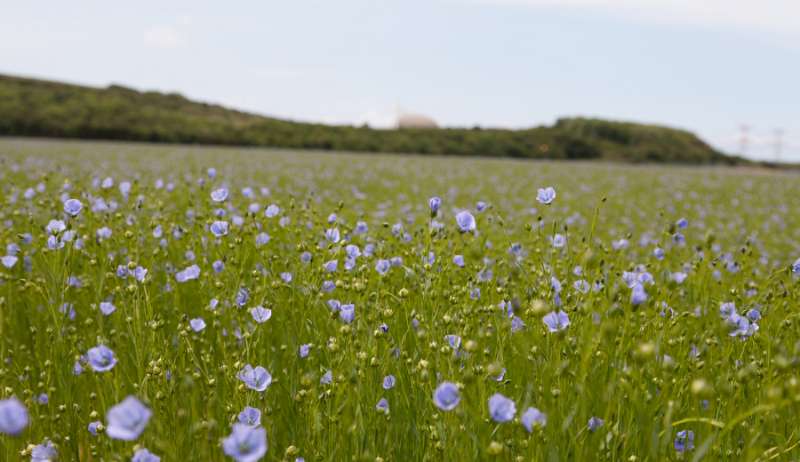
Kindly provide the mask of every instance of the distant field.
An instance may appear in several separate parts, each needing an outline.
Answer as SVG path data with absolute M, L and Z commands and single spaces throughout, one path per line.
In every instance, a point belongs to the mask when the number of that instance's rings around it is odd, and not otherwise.
M 790 460 L 800 458 L 800 259 L 800 183 L 796 174 L 712 167 L 697 168 L 334 153 L 164 145 L 29 140 L 0 138 L 0 254 L 0 461 L 55 451 L 63 461 L 125 461 L 147 449 L 165 461 L 208 460 L 368 461 L 563 460 Z M 437 212 L 430 211 L 433 196 L 442 199 Z M 543 190 L 554 187 L 553 201 Z

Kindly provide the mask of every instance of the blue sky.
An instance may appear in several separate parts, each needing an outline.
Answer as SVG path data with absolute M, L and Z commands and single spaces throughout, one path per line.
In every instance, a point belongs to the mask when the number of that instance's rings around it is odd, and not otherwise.
M 311 121 L 389 125 L 399 111 L 423 113 L 448 126 L 524 127 L 551 123 L 560 116 L 582 115 L 667 124 L 696 131 L 706 140 L 728 152 L 739 152 L 739 125 L 749 124 L 749 157 L 774 158 L 775 129 L 783 129 L 783 159 L 800 161 L 800 3 L 793 0 L 589 0 L 269 1 L 251 2 L 157 1 L 120 2 L 88 1 L 4 2 L 0 23 L 0 72 L 18 74 L 96 85 L 119 83 L 141 89 L 177 91 L 194 98 L 279 117 Z

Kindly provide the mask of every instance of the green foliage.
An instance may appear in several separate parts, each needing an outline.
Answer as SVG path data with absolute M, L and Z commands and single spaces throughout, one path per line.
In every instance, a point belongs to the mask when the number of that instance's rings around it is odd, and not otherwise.
M 600 159 L 636 162 L 675 162 L 691 164 L 746 163 L 741 159 L 723 155 L 689 132 L 663 127 L 583 118 L 561 119 L 554 125 L 521 130 L 485 129 L 481 128 L 403 129 L 382 130 L 365 127 L 339 126 L 294 122 L 248 114 L 215 105 L 193 102 L 180 95 L 138 91 L 117 85 L 102 89 L 0 75 L 0 134 L 13 135 L 229 145 L 241 145 L 349 151 L 553 159 Z

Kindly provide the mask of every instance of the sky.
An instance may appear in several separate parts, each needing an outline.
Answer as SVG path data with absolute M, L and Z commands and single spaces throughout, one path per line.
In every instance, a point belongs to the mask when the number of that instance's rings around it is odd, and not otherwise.
M 391 125 L 399 113 L 425 113 L 443 126 L 527 127 L 552 123 L 561 116 L 588 116 L 663 124 L 691 130 L 723 151 L 755 158 L 800 161 L 800 2 L 793 0 L 378 0 L 210 2 L 193 0 L 119 2 L 79 0 L 73 2 L 0 0 L 0 72 L 99 86 L 116 83 L 144 90 L 177 91 L 191 98 L 282 118 L 340 124 Z M 747 125 L 747 136 L 743 151 L 741 127 Z

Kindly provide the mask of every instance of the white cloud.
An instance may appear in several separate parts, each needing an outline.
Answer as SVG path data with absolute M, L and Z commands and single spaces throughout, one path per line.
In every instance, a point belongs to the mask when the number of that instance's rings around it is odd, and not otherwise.
M 485 4 L 530 5 L 534 7 L 565 8 L 604 11 L 634 20 L 642 20 L 650 22 L 707 26 L 725 26 L 752 29 L 785 35 L 800 35 L 799 19 L 800 15 L 800 1 L 794 0 L 617 0 L 467 0 Z
M 144 34 L 144 40 L 146 44 L 152 47 L 166 49 L 171 49 L 176 48 L 181 45 L 182 41 L 179 31 L 175 27 L 162 25 L 157 25 L 146 30 Z

